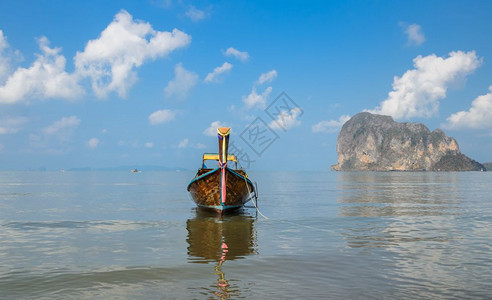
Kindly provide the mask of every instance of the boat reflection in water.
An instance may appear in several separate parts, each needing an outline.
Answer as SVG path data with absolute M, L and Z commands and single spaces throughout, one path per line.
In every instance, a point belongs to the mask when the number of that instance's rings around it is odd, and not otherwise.
M 242 214 L 240 210 L 237 214 L 227 215 L 218 215 L 215 213 L 197 209 L 195 218 L 187 220 L 187 224 L 188 238 L 187 236 L 189 262 L 194 263 L 216 263 L 215 268 L 215 273 L 218 277 L 213 294 L 221 299 L 226 299 L 234 296 L 238 296 L 238 288 L 231 285 L 223 272 L 222 267 L 226 261 L 231 261 L 237 259 L 241 259 L 251 254 L 256 254 L 256 234 L 254 226 L 255 219 L 251 216 Z

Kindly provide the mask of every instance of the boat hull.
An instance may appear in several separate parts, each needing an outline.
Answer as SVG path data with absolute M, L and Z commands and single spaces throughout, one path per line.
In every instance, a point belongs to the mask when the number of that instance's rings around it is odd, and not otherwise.
M 237 209 L 243 206 L 249 200 L 251 195 L 254 191 L 254 187 L 251 181 L 246 178 L 246 173 L 241 170 L 233 170 L 225 167 L 223 178 L 221 167 L 214 169 L 200 169 L 193 180 L 189 184 L 187 189 L 190 193 L 192 198 L 199 208 L 213 210 L 220 213 Z M 221 182 L 225 177 L 225 197 L 221 197 Z

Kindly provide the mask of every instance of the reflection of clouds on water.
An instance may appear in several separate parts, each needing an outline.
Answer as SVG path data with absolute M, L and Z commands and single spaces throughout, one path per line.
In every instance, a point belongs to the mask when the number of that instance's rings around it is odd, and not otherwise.
M 422 172 L 416 173 L 388 172 L 384 173 L 372 172 L 349 172 L 338 174 L 338 185 L 340 192 L 338 203 L 347 205 L 341 205 L 340 215 L 345 216 L 385 217 L 404 216 L 446 215 L 459 213 L 459 205 L 460 199 L 456 189 L 456 173 L 426 173 Z
M 151 227 L 162 227 L 166 223 L 157 221 L 141 221 L 139 222 L 123 220 L 108 220 L 106 221 L 83 221 L 79 222 L 75 221 L 54 221 L 32 222 L 11 222 L 3 224 L 5 230 L 13 229 L 20 232 L 27 231 L 39 231 L 43 233 L 47 233 L 52 232 L 61 234 L 68 229 L 84 229 L 88 232 L 108 232 L 106 233 L 114 232 L 140 230 Z
M 347 229 L 343 234 L 350 247 L 377 247 L 390 248 L 405 243 L 428 241 L 433 242 L 447 242 L 456 237 L 454 218 L 463 214 L 460 203 L 460 195 L 456 186 L 457 178 L 455 173 L 431 173 L 417 172 L 413 173 L 391 172 L 351 172 L 347 173 L 340 173 L 338 177 L 338 185 L 340 190 L 339 203 L 339 216 L 358 218 L 349 223 L 357 226 Z
M 133 267 L 107 266 L 85 271 L 80 270 L 72 271 L 62 268 L 54 268 L 48 273 L 42 275 L 25 273 L 12 274 L 0 282 L 0 290 L 9 292 L 7 299 L 128 299 L 183 299 L 182 295 L 189 295 L 189 291 L 181 282 L 198 280 L 202 275 L 192 268 L 187 266 L 175 267 Z M 188 299 L 197 299 L 195 296 Z
M 469 202 L 474 200 L 469 193 L 473 188 L 463 181 L 459 173 L 403 173 L 354 172 L 338 174 L 338 185 L 340 192 L 338 200 L 340 217 L 348 218 L 340 234 L 350 248 L 377 253 L 387 258 L 387 265 L 382 264 L 382 269 L 388 279 L 393 279 L 412 290 L 412 285 L 421 297 L 436 287 L 453 290 L 448 296 L 459 297 L 461 291 L 474 290 L 473 277 L 491 273 L 492 262 L 489 257 L 492 246 L 484 246 L 484 241 L 490 238 L 489 225 L 491 221 L 478 222 L 473 219 L 477 212 Z
M 143 221 L 138 222 L 123 220 L 107 221 L 32 221 L 0 222 L 0 274 L 8 274 L 10 269 L 27 269 L 26 273 L 41 274 L 45 275 L 51 272 L 69 272 L 73 269 L 84 271 L 93 269 L 100 266 L 106 266 L 110 269 L 128 263 L 140 265 L 151 265 L 157 261 L 162 262 L 167 261 L 173 263 L 179 255 L 165 251 L 170 243 L 177 244 L 176 237 L 181 234 L 183 222 Z

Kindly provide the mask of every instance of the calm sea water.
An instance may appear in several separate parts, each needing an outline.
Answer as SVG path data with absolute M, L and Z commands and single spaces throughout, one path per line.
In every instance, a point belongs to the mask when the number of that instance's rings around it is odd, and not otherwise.
M 0 172 L 0 298 L 11 299 L 314 299 L 322 298 L 351 299 L 483 299 L 492 297 L 492 172 L 438 173 L 419 173 L 251 172 L 250 177 L 259 183 L 259 209 L 268 219 L 256 214 L 255 208 L 246 208 L 238 214 L 220 218 L 196 210 L 185 189 L 192 172 Z

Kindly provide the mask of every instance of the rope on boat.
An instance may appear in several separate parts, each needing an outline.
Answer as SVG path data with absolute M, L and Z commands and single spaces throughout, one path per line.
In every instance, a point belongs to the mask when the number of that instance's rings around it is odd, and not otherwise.
M 277 220 L 277 222 L 289 224 L 310 229 L 315 230 L 332 233 L 336 233 L 337 231 L 335 230 L 325 229 L 312 226 L 308 225 L 306 225 L 298 223 L 292 221 L 282 220 Z
M 251 192 L 249 188 L 249 185 L 247 181 L 245 176 L 243 176 L 244 179 L 247 187 L 250 198 L 253 203 L 256 210 L 264 219 L 269 220 L 269 218 L 262 213 L 259 209 L 257 203 L 258 196 L 257 191 L 257 186 L 254 191 L 255 193 L 254 197 L 251 197 Z M 308 225 L 300 224 L 295 222 L 284 220 L 276 220 L 281 223 L 285 223 L 293 225 L 310 229 L 315 230 L 317 230 L 325 232 L 329 232 L 332 233 L 337 231 L 333 230 L 329 230 Z
M 267 220 L 270 219 L 264 215 L 259 209 L 256 203 L 256 202 L 253 197 L 251 199 L 255 207 L 255 208 L 260 215 Z M 256 190 L 255 193 L 255 197 L 257 200 L 256 194 Z M 249 192 L 249 188 L 248 186 L 248 190 Z
M 257 205 L 258 194 L 257 193 L 257 186 L 255 190 L 254 189 L 255 194 L 254 197 L 251 197 L 251 192 L 249 188 L 249 185 L 247 181 L 245 176 L 243 176 L 244 179 L 247 187 L 250 198 L 254 205 L 256 210 L 261 216 L 267 220 L 270 219 L 264 215 L 259 209 Z
M 258 189 L 255 181 L 256 188 L 254 190 L 255 194 L 254 197 L 251 197 L 251 192 L 249 188 L 249 185 L 246 178 L 247 176 L 248 175 L 244 176 L 243 176 L 245 183 L 247 187 L 249 196 L 254 205 L 255 208 L 258 214 L 259 213 L 264 219 L 268 220 L 269 218 L 262 213 L 261 212 L 258 207 L 257 203 L 258 195 L 257 191 Z M 238 159 L 236 162 L 236 165 L 239 164 L 239 166 L 242 170 L 243 168 Z
M 293 225 L 310 229 L 315 230 L 323 231 L 324 232 L 328 232 L 332 233 L 337 231 L 334 230 L 319 228 L 313 226 L 301 224 L 295 222 L 284 220 L 276 220 L 281 223 L 285 223 Z M 259 209 L 257 203 L 258 196 L 257 191 L 257 186 L 256 188 L 254 197 L 251 197 L 251 192 L 249 188 L 248 181 L 247 183 L 246 177 L 243 176 L 250 196 L 250 198 L 253 203 L 256 210 L 264 219 L 269 220 L 269 218 L 262 213 Z

